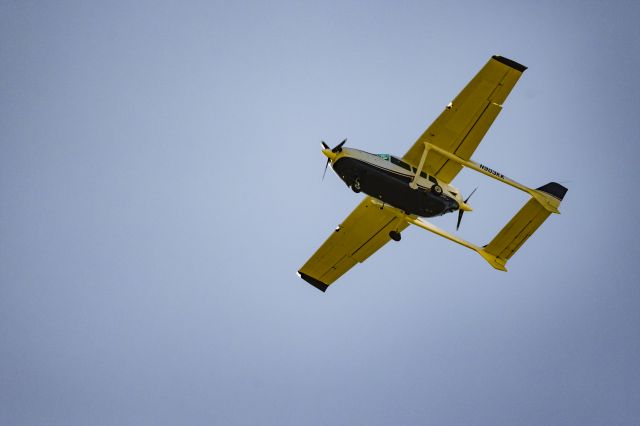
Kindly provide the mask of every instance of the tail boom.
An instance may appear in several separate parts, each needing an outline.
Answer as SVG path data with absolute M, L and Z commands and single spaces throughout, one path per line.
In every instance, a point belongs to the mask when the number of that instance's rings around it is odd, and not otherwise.
M 477 252 L 494 268 L 506 272 L 506 263 L 525 242 L 553 212 L 559 213 L 558 207 L 567 191 L 562 185 L 552 182 L 532 191 L 534 193 L 530 199 L 496 236 L 485 246 L 481 247 L 460 238 L 428 222 L 415 217 L 405 215 L 398 211 L 397 215 L 407 222 L 457 243 Z

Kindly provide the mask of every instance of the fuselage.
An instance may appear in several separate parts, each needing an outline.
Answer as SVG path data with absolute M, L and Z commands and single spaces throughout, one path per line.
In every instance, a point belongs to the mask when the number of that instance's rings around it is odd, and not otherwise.
M 416 168 L 393 156 L 386 154 L 374 154 L 351 148 L 344 148 L 334 156 L 331 162 L 332 168 L 345 183 L 356 192 L 363 192 L 408 214 L 424 217 L 433 217 L 458 210 L 463 201 L 458 190 L 449 184 L 439 181 L 435 177 L 426 175 L 424 172 L 416 179 L 417 189 L 412 189 L 409 184 L 413 179 L 416 173 Z

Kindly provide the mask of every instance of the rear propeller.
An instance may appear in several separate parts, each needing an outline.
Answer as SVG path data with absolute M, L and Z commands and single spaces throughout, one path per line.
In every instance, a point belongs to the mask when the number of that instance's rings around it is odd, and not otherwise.
M 462 218 L 463 215 L 465 210 L 461 209 L 459 209 L 458 218 L 457 220 L 456 231 L 459 229 Z M 465 206 L 466 205 L 468 201 L 475 192 L 476 192 L 477 188 L 477 186 L 469 195 L 464 201 Z
M 330 150 L 331 152 L 336 154 L 342 151 L 342 146 L 346 143 L 347 139 L 345 138 L 343 141 L 333 148 L 330 148 L 324 141 L 320 141 L 323 148 L 323 150 Z M 323 174 L 322 180 L 324 180 L 328 166 L 331 160 L 332 159 L 328 156 L 327 160 Z

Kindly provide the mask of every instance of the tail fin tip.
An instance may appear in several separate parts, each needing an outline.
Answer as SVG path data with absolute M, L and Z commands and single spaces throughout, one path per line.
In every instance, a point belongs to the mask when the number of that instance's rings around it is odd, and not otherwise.
M 551 182 L 536 189 L 543 192 L 544 192 L 562 201 L 564 197 L 568 190 L 567 188 L 555 182 Z

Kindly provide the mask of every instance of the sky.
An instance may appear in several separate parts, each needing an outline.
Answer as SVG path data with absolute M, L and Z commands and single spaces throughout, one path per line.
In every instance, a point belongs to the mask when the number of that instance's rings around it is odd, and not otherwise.
M 637 424 L 640 413 L 640 276 L 638 171 L 640 7 L 635 1 L 409 1 L 271 2 L 236 1 L 38 2 L 1 0 L 0 13 L 0 425 L 207 425 L 354 425 Z M 389 243 L 364 263 L 353 268 L 323 294 L 297 277 L 296 271 L 360 201 L 332 172 L 324 178 L 320 139 L 369 151 L 402 155 L 494 53 L 529 66 L 472 158 L 533 188 L 554 180 L 570 188 L 557 215 L 552 215 L 509 262 L 507 274 L 494 270 L 477 254 L 417 228 L 407 228 L 400 243 Z M 527 200 L 524 194 L 466 169 L 452 182 L 466 195 L 478 186 L 458 234 L 478 244 L 486 244 Z M 438 226 L 454 231 L 456 214 L 433 219 Z

